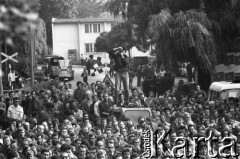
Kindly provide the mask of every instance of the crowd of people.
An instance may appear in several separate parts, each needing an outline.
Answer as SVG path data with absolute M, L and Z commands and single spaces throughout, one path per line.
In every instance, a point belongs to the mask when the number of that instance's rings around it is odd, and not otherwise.
M 153 132 L 167 132 L 171 130 L 168 136 L 161 142 L 157 143 L 155 138 L 153 138 L 151 149 L 154 158 L 174 158 L 184 150 L 180 149 L 172 156 L 166 152 L 175 146 L 182 143 L 181 141 L 175 142 L 176 137 L 184 137 L 192 143 L 195 137 L 208 137 L 209 132 L 213 132 L 213 136 L 221 139 L 228 136 L 233 138 L 236 142 L 236 148 L 233 152 L 240 153 L 240 146 L 239 142 L 240 132 L 240 119 L 239 98 L 229 98 L 228 103 L 220 101 L 206 101 L 206 96 L 204 92 L 200 90 L 197 91 L 190 97 L 182 95 L 182 101 L 177 101 L 169 90 L 159 98 L 150 90 L 148 98 L 138 88 L 132 88 L 128 103 L 125 100 L 124 93 L 119 93 L 119 101 L 114 101 L 114 88 L 100 81 L 93 83 L 89 86 L 83 82 L 79 81 L 75 90 L 70 89 L 70 84 L 66 83 L 58 88 L 53 86 L 48 90 L 41 90 L 38 92 L 27 92 L 20 97 L 11 92 L 7 98 L 1 97 L 0 108 L 0 158 L 15 159 L 112 159 L 137 159 L 144 158 L 143 153 L 143 147 L 142 132 L 149 129 Z M 118 110 L 123 107 L 133 108 L 140 108 L 144 107 L 151 108 L 152 112 L 152 116 L 146 117 L 139 116 L 137 125 Z M 197 158 L 209 158 L 211 153 L 217 152 L 220 147 L 227 143 L 220 140 L 211 145 L 209 150 L 208 145 L 204 142 L 200 144 Z M 195 144 L 190 144 L 187 151 L 189 155 L 193 152 Z M 225 149 L 226 153 L 231 149 Z M 212 151 L 209 155 L 207 150 Z

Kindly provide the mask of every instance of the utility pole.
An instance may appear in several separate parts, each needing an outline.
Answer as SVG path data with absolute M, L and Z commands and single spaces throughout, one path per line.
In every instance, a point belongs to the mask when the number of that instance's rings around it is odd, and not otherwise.
M 34 65 L 35 61 L 34 63 L 35 51 L 35 30 L 36 29 L 32 28 L 31 29 L 33 36 L 31 40 L 31 85 L 34 85 Z
M 2 44 L 0 41 L 0 73 L 1 71 L 0 80 L 0 95 L 3 95 L 3 90 L 2 77 L 3 76 L 2 65 L 1 60 L 2 62 L 2 56 L 1 58 L 2 54 L 1 56 L 2 48 Z
M 8 62 L 6 60 L 5 67 L 5 71 L 7 74 L 8 70 Z M 5 43 L 5 52 L 4 53 L 8 55 L 8 51 L 7 48 L 8 46 L 6 42 Z M 5 35 L 6 35 L 6 34 L 5 33 Z

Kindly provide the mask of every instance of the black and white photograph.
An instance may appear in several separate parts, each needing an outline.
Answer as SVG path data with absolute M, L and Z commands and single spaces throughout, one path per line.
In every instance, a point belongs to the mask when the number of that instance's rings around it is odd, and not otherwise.
M 0 0 L 0 159 L 240 159 L 240 0 Z

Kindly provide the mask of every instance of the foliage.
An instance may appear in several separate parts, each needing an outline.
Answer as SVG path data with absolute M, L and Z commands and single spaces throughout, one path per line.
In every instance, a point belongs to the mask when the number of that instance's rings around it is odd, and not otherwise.
M 76 17 L 79 18 L 94 17 L 98 17 L 99 15 L 99 13 L 101 13 L 103 9 L 103 3 L 102 1 L 94 0 L 82 0 L 78 2 L 77 8 L 77 12 Z
M 163 10 L 157 15 L 151 16 L 149 26 L 149 35 L 155 40 L 157 45 L 156 50 L 158 53 L 157 55 L 159 59 L 162 59 L 161 62 L 170 68 L 173 66 L 175 61 L 182 62 L 187 62 L 189 61 L 196 66 L 200 66 L 202 69 L 211 70 L 216 62 L 216 48 L 214 38 L 212 33 L 213 32 L 209 31 L 214 29 L 212 23 L 204 12 L 193 10 L 189 10 L 185 12 L 181 12 L 171 15 L 168 10 Z
M 45 70 L 35 70 L 34 72 L 34 76 L 35 80 L 39 81 L 37 82 L 42 82 L 43 81 L 45 76 L 44 71 Z
M 108 34 L 108 32 L 102 32 L 99 37 L 97 37 L 95 44 L 96 51 L 99 52 L 105 52 L 111 49 L 111 45 L 110 40 Z
M 147 34 L 146 35 L 146 31 L 148 28 L 148 24 L 149 18 L 151 15 L 158 14 L 163 9 L 168 8 L 174 13 L 181 11 L 179 10 L 185 11 L 189 9 L 198 9 L 200 5 L 202 0 L 108 0 L 105 6 L 109 12 L 110 11 L 114 16 L 122 16 L 124 19 L 129 21 L 134 27 L 134 31 L 136 35 L 137 45 L 138 49 L 142 49 L 143 48 L 147 49 L 149 46 L 149 38 Z
M 15 0 L 11 1 L 11 3 L 6 0 L 0 3 L 0 45 L 2 44 L 1 43 L 5 42 L 10 45 L 13 46 L 13 38 L 17 35 L 21 35 L 22 38 L 27 39 L 28 39 L 31 32 L 31 29 L 36 27 L 38 22 L 38 16 L 33 10 L 38 4 L 36 0 L 21 0 L 23 1 Z
M 45 21 L 46 25 L 46 29 L 48 38 L 47 37 L 47 42 L 50 46 L 52 43 L 52 31 L 51 24 L 52 18 L 73 18 L 76 16 L 77 12 L 77 7 L 78 1 L 76 0 L 40 0 L 40 9 L 39 14 L 41 18 Z
M 114 48 L 119 47 L 126 46 L 124 47 L 130 48 L 135 45 L 135 42 L 133 38 L 132 37 L 132 27 L 130 23 L 128 22 L 122 22 L 120 23 L 115 25 L 109 33 L 105 32 L 101 33 L 99 37 L 96 40 L 95 46 L 98 52 L 105 52 L 109 50 Z
M 45 81 L 38 83 L 37 83 L 32 86 L 24 88 L 24 90 L 30 91 L 34 91 L 38 92 L 40 90 L 45 89 L 47 89 L 45 90 L 50 89 L 51 85 L 52 86 L 58 87 L 60 82 L 57 80 L 53 80 L 49 81 Z
M 31 63 L 30 58 L 19 58 L 18 61 L 20 62 L 16 63 L 13 63 L 13 69 L 22 77 L 28 78 L 30 74 L 30 69 Z
M 52 26 L 51 24 L 52 18 L 58 18 L 62 19 L 73 18 L 84 18 L 94 16 L 92 17 L 97 17 L 101 11 L 102 9 L 102 5 L 101 1 L 93 0 L 79 0 L 81 1 L 75 0 L 40 0 L 40 9 L 39 13 L 40 17 L 44 20 L 46 24 L 47 36 L 47 43 L 48 45 L 52 45 Z
M 116 17 L 120 16 L 124 18 L 125 19 L 127 19 L 127 11 L 128 5 L 127 5 L 129 1 L 130 0 L 108 0 L 105 4 L 105 6 L 104 6 L 106 10 L 110 12 Z
M 41 19 L 40 18 L 40 22 L 37 28 L 36 29 L 36 35 L 35 39 L 36 53 L 37 55 L 41 55 L 43 56 L 48 54 L 47 38 L 46 31 L 46 27 L 45 22 Z

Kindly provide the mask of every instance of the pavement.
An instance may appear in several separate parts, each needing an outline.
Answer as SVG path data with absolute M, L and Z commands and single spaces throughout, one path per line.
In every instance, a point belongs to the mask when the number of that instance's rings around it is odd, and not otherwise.
M 82 71 L 83 73 L 84 66 L 73 66 L 74 74 L 74 80 L 68 82 L 71 83 L 72 87 L 72 89 L 76 89 L 77 87 L 76 85 L 77 81 L 83 81 L 83 78 L 81 77 Z M 97 70 L 95 73 L 95 76 L 88 76 L 88 82 L 89 84 L 94 83 L 99 80 L 102 81 L 103 81 L 103 80 L 107 74 L 107 72 L 111 69 L 108 67 L 103 67 L 103 72 L 99 74 Z M 136 76 L 133 80 L 133 87 L 136 87 L 137 85 L 137 78 Z M 114 84 L 115 84 L 115 79 L 113 76 L 111 79 Z M 93 69 L 91 73 L 94 72 Z M 141 88 L 139 87 L 138 87 L 139 89 Z

